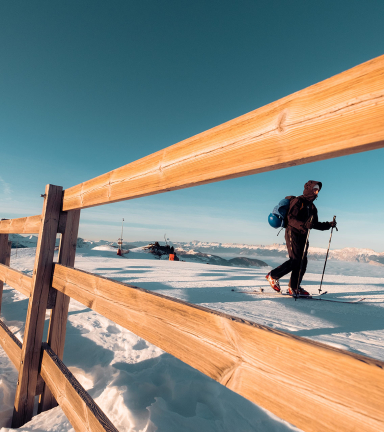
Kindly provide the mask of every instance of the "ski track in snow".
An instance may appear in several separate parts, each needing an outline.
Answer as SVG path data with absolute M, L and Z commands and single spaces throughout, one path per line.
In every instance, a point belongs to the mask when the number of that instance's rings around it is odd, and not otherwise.
M 64 358 L 64 362 L 105 413 L 120 431 L 169 432 L 184 431 L 189 432 L 250 431 L 280 432 L 298 429 L 234 393 L 151 344 L 79 303 L 71 299 Z M 357 353 L 384 360 L 384 323 L 383 317 L 384 295 L 384 268 L 381 274 L 375 268 L 374 277 L 361 276 L 367 267 L 344 262 L 332 263 L 332 271 L 339 274 L 326 274 L 323 289 L 329 292 L 328 296 L 346 299 L 366 298 L 367 303 L 354 305 L 291 299 L 274 295 L 264 277 L 268 270 L 216 266 L 186 262 L 174 262 L 158 260 L 146 253 L 129 253 L 126 258 L 116 257 L 115 250 L 100 249 L 96 250 L 79 249 L 76 258 L 76 267 L 84 270 L 236 316 Z M 10 431 L 17 372 L 4 352 L 0 347 L 0 432 Z M 2 318 L 18 338 L 22 340 L 28 299 L 5 285 L 3 297 Z M 74 431 L 59 406 L 58 407 L 35 417 L 19 431 Z M 34 264 L 35 247 L 12 253 L 11 266 L 30 275 Z M 311 293 L 316 293 L 320 282 L 319 265 L 310 261 L 303 283 Z M 251 291 L 261 287 L 265 289 L 264 295 L 237 293 L 231 290 Z M 283 285 L 287 285 L 288 279 L 282 279 Z

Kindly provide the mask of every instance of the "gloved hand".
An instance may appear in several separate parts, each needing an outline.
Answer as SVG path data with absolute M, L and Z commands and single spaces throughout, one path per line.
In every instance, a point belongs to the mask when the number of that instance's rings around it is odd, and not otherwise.
M 337 226 L 337 225 L 336 221 L 330 221 L 332 222 L 328 222 L 330 228 L 336 228 Z
M 307 230 L 311 230 L 312 229 L 314 225 L 313 220 L 311 217 L 310 219 L 308 219 L 306 223 L 304 225 Z

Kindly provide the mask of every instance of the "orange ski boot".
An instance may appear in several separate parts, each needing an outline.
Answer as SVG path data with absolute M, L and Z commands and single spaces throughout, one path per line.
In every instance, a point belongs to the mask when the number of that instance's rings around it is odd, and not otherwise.
M 269 272 L 266 276 L 266 278 L 268 281 L 273 290 L 280 292 L 281 291 L 280 286 L 278 279 L 275 279 L 271 277 L 271 272 Z

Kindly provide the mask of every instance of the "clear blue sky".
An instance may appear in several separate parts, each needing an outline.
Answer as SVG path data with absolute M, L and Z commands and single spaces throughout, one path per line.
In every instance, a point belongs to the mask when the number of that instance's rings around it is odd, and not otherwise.
M 384 0 L 292 1 L 223 0 L 49 1 L 20 1 L 0 2 L 0 146 L 1 150 L 0 191 L 0 216 L 8 218 L 39 214 L 42 203 L 40 196 L 47 183 L 69 187 L 121 166 L 313 84 L 384 53 Z M 121 217 L 126 219 L 124 240 L 162 240 L 164 233 L 174 241 L 198 240 L 267 244 L 284 241 L 267 223 L 268 213 L 283 196 L 301 194 L 305 182 L 310 179 L 322 181 L 324 185 L 317 202 L 320 220 L 330 220 L 337 214 L 340 230 L 333 238 L 333 247 L 366 247 L 384 251 L 383 149 L 370 152 L 198 187 L 82 211 L 80 235 L 86 238 L 115 240 L 119 237 Z M 311 245 L 327 248 L 328 233 L 313 232 Z

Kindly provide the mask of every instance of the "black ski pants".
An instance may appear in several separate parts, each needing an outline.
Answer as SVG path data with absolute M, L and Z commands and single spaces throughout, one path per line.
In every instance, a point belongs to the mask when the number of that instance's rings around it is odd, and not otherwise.
M 288 251 L 289 259 L 278 267 L 272 270 L 271 273 L 272 278 L 279 279 L 292 271 L 289 286 L 296 290 L 301 283 L 307 267 L 307 253 L 304 257 L 301 270 L 301 274 L 300 271 L 301 263 L 305 246 L 307 235 L 294 232 L 290 227 L 286 227 L 285 238 Z M 299 279 L 299 272 L 300 274 L 300 280 Z

